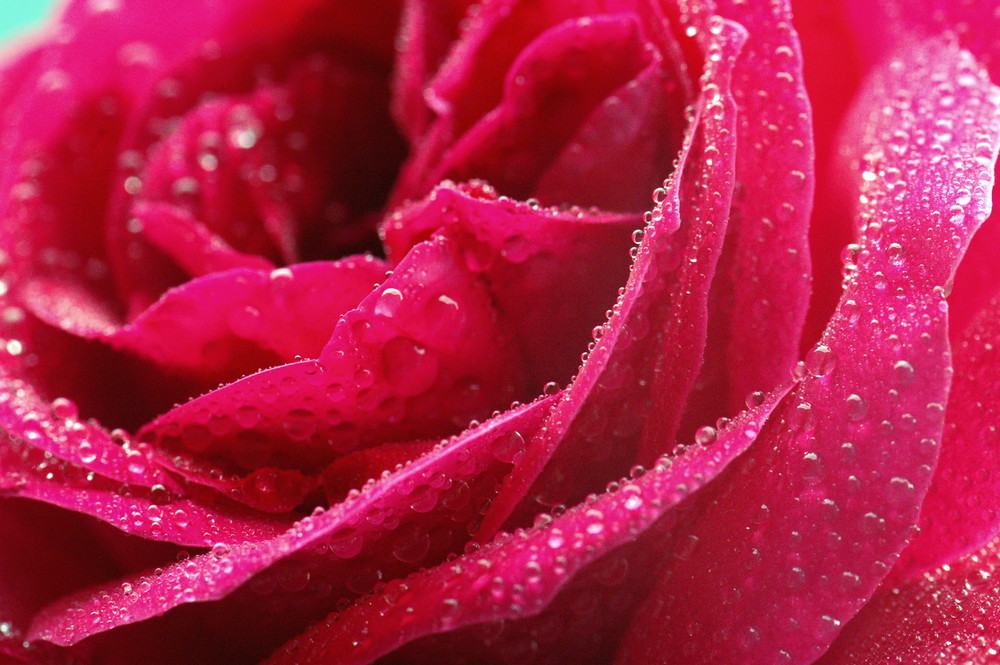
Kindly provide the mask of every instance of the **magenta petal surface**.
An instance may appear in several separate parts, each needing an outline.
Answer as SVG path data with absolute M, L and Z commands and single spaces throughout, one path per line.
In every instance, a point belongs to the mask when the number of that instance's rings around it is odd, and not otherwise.
M 191 276 L 195 277 L 237 268 L 274 269 L 274 264 L 260 256 L 237 251 L 221 237 L 196 220 L 190 213 L 175 205 L 164 203 L 144 203 L 133 206 L 134 221 L 141 225 L 145 238 Z
M 485 278 L 505 324 L 519 346 L 536 392 L 550 381 L 564 382 L 580 367 L 580 355 L 591 340 L 592 329 L 605 319 L 607 310 L 614 303 L 619 286 L 627 280 L 632 231 L 641 226 L 640 216 L 542 207 L 498 196 L 491 187 L 478 183 L 459 185 L 443 183 L 422 201 L 395 211 L 384 227 L 385 241 L 391 257 L 402 256 L 413 244 L 436 231 L 456 240 L 469 270 Z
M 531 633 L 546 661 L 579 662 L 595 657 L 591 643 L 615 632 L 622 617 L 610 612 L 595 612 L 593 623 L 583 622 L 585 634 L 545 629 L 561 622 L 547 622 L 545 613 L 535 625 L 532 618 L 560 601 L 559 592 L 578 582 L 597 592 L 587 603 L 600 608 L 602 591 L 613 597 L 617 591 L 633 597 L 647 589 L 648 573 L 639 565 L 633 569 L 636 579 L 627 579 L 628 558 L 613 560 L 616 549 L 636 541 L 643 545 L 628 551 L 642 560 L 641 551 L 659 551 L 672 508 L 719 474 L 731 460 L 749 446 L 780 399 L 787 393 L 787 386 L 754 409 L 740 415 L 712 446 L 694 446 L 673 460 L 665 458 L 653 469 L 636 479 L 626 479 L 610 491 L 555 517 L 545 515 L 535 528 L 500 535 L 494 542 L 455 560 L 391 583 L 384 591 L 365 598 L 343 612 L 335 614 L 275 653 L 268 665 L 335 662 L 339 665 L 363 665 L 419 637 L 444 633 L 442 643 L 420 642 L 406 658 L 411 662 L 463 662 L 466 653 L 497 663 L 523 663 L 524 653 L 519 651 L 519 619 L 539 628 Z M 470 641 L 460 629 L 471 626 L 481 628 Z M 455 630 L 459 650 L 449 640 Z M 512 640 L 508 643 L 501 635 L 505 630 Z
M 517 510 L 532 513 L 555 505 L 575 502 L 604 483 L 609 475 L 623 475 L 636 462 L 647 464 L 673 447 L 683 404 L 701 364 L 707 325 L 708 290 L 723 243 L 733 185 L 735 110 L 729 91 L 729 74 L 744 35 L 741 28 L 718 20 L 704 49 L 719 56 L 708 64 L 704 87 L 676 175 L 656 194 L 658 201 L 641 238 L 629 280 L 607 323 L 597 333 L 599 338 L 545 428 L 531 444 L 524 461 L 515 468 L 485 520 L 480 538 L 488 538 Z M 639 449 L 639 436 L 645 439 L 644 449 Z
M 393 114 L 408 139 L 414 141 L 421 135 L 432 119 L 430 108 L 425 104 L 424 90 L 460 32 L 460 24 L 468 8 L 473 4 L 472 0 L 411 0 L 405 3 L 399 34 L 393 86 Z
M 675 147 L 682 143 L 684 124 L 680 121 L 683 115 L 678 106 L 680 85 L 665 86 L 663 65 L 655 60 L 634 78 L 616 90 L 591 111 L 539 178 L 533 195 L 543 202 L 553 203 L 568 202 L 619 211 L 635 210 L 647 205 L 649 193 L 661 184 L 663 174 L 670 172 L 676 155 Z
M 0 404 L 0 429 L 3 438 L 0 448 L 0 496 L 31 498 L 97 518 L 127 533 L 149 539 L 191 546 L 206 546 L 219 541 L 239 541 L 252 537 L 268 537 L 281 531 L 287 522 L 263 516 L 225 501 L 212 505 L 204 505 L 191 499 L 177 481 L 158 467 L 148 448 L 133 443 L 122 433 L 110 434 L 94 424 L 79 420 L 73 404 L 61 397 L 46 405 L 26 386 L 14 379 L 5 382 L 9 390 Z
M 893 588 L 883 588 L 848 625 L 817 665 L 850 665 L 861 663 L 905 662 L 909 665 L 988 665 L 995 662 L 997 646 L 1000 642 L 1000 608 L 996 601 L 1000 588 L 1000 543 L 993 541 L 981 549 Z
M 26 297 L 35 314 L 49 323 L 80 336 L 99 339 L 116 348 L 145 358 L 170 371 L 202 377 L 234 378 L 261 368 L 293 360 L 297 355 L 318 357 L 341 315 L 356 306 L 385 274 L 386 265 L 371 257 L 354 257 L 335 262 L 306 263 L 271 271 L 242 268 L 197 278 L 173 289 L 131 323 L 116 329 L 79 307 L 84 297 L 70 285 L 40 282 L 29 284 Z
M 473 419 L 482 418 L 522 396 L 525 383 L 522 362 L 508 336 L 499 327 L 493 304 L 484 287 L 464 268 L 455 242 L 441 237 L 414 248 L 381 287 L 340 319 L 329 342 L 315 360 L 304 360 L 257 373 L 177 407 L 143 429 L 139 438 L 155 443 L 158 449 L 223 463 L 228 473 L 241 470 L 265 474 L 266 468 L 315 469 L 346 453 L 378 443 L 438 437 L 463 428 Z M 233 497 L 261 508 L 269 505 L 272 490 L 255 483 Z M 288 499 L 269 509 L 288 510 Z
M 278 536 L 217 543 L 210 551 L 156 572 L 132 576 L 61 599 L 41 612 L 32 624 L 32 637 L 69 645 L 95 634 L 160 615 L 181 604 L 223 599 L 254 576 L 265 575 L 254 583 L 258 590 L 283 586 L 294 600 L 288 611 L 309 619 L 308 611 L 323 613 L 332 598 L 353 597 L 370 590 L 383 574 L 396 579 L 425 564 L 436 563 L 466 540 L 479 516 L 478 509 L 519 454 L 525 438 L 537 428 L 553 403 L 550 397 L 507 412 L 440 445 L 402 469 L 372 481 L 326 511 L 319 509 Z M 288 580 L 306 575 L 314 581 L 308 590 Z M 259 603 L 259 597 L 252 593 L 237 602 Z
M 1000 387 L 995 378 L 1000 367 L 1000 305 L 995 301 L 982 310 L 959 340 L 955 352 L 955 380 L 947 406 L 946 425 L 939 464 L 921 510 L 920 532 L 903 553 L 900 563 L 893 572 L 896 578 L 914 578 L 927 571 L 980 548 L 1000 534 L 1000 522 L 996 508 L 1000 501 L 1000 432 L 996 427 L 993 405 L 1000 403 Z
M 658 68 L 645 44 L 635 15 L 606 15 L 561 23 L 542 33 L 521 52 L 505 76 L 502 98 L 497 106 L 472 127 L 443 155 L 429 180 L 483 178 L 506 194 L 523 199 L 533 195 L 537 180 L 594 109 L 604 100 L 648 68 Z M 641 191 L 640 197 L 621 209 L 633 210 L 645 203 L 647 189 Z M 563 200 L 542 200 L 546 204 L 567 203 L 593 204 L 591 200 Z
M 396 185 L 393 198 L 396 203 L 426 195 L 441 177 L 437 166 L 449 149 L 479 123 L 479 134 L 490 133 L 487 125 L 496 125 L 501 116 L 516 115 L 519 104 L 504 104 L 505 93 L 515 93 L 523 100 L 531 99 L 511 73 L 525 52 L 536 39 L 540 40 L 534 49 L 539 57 L 549 51 L 550 56 L 535 58 L 539 72 L 560 77 L 558 62 L 551 60 L 551 52 L 556 49 L 559 34 L 565 36 L 577 19 L 589 18 L 600 22 L 609 15 L 640 14 L 634 0 L 566 2 L 551 0 L 528 2 L 521 0 L 502 0 L 482 5 L 465 20 L 461 34 L 423 95 L 423 100 L 433 113 Z M 571 57 L 581 63 L 604 59 L 603 53 L 587 53 L 584 49 Z M 585 105 L 581 108 L 571 108 L 567 111 L 575 118 L 589 109 Z M 532 127 L 547 118 L 536 118 L 528 127 Z M 601 29 L 586 31 L 592 36 L 601 34 Z M 558 101 L 558 90 L 549 90 L 554 96 L 553 101 Z M 541 36 L 554 28 L 549 40 Z M 522 197 L 530 194 L 504 191 Z M 596 78 L 602 81 L 606 73 L 598 73 Z M 531 78 L 522 81 L 531 85 Z
M 857 153 L 864 156 L 862 219 L 866 228 L 859 252 L 846 267 L 850 276 L 842 300 L 822 339 L 805 357 L 806 377 L 773 417 L 776 424 L 710 491 L 699 514 L 676 535 L 697 540 L 690 560 L 671 562 L 619 652 L 618 663 L 810 663 L 823 653 L 845 624 L 872 595 L 911 536 L 938 455 L 951 372 L 944 289 L 972 234 L 989 212 L 989 192 L 1000 131 L 1000 94 L 968 54 L 933 41 L 914 47 L 873 75 L 851 118 L 864 129 Z M 899 136 L 927 136 L 945 118 L 953 129 L 948 145 L 900 141 Z M 978 145 L 992 145 L 991 155 L 980 156 Z M 963 81 L 955 87 L 938 81 Z
M 749 34 L 734 69 L 732 88 L 738 112 L 737 129 L 736 185 L 725 247 L 712 282 L 709 315 L 711 323 L 704 365 L 686 414 L 682 437 L 690 436 L 697 428 L 740 409 L 747 394 L 771 388 L 788 378 L 787 371 L 799 357 L 800 337 L 809 301 L 811 283 L 808 232 L 814 185 L 812 115 L 803 84 L 801 48 L 795 31 L 790 27 L 791 13 L 788 2 L 746 3 L 727 1 L 716 3 L 719 14 L 744 26 Z

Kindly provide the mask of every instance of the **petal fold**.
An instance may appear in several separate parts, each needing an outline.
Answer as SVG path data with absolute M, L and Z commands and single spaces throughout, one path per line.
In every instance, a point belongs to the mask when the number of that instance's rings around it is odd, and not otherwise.
M 842 300 L 822 339 L 806 356 L 803 381 L 775 414 L 773 428 L 710 489 L 698 513 L 674 535 L 697 543 L 689 560 L 670 562 L 619 651 L 617 663 L 737 663 L 812 663 L 874 593 L 912 534 L 938 455 L 951 372 L 944 293 L 971 235 L 988 214 L 996 147 L 1000 141 L 1000 94 L 968 53 L 936 41 L 915 45 L 873 75 L 851 118 L 861 127 L 863 239 L 857 257 L 848 256 L 846 286 Z M 924 140 L 943 119 L 951 123 L 948 145 Z M 991 156 L 982 157 L 977 145 L 992 145 Z

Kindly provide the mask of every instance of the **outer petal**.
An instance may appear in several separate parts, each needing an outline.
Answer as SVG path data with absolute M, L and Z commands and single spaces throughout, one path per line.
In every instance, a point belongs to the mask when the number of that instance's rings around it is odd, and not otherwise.
M 940 460 L 928 494 L 921 509 L 919 534 L 904 552 L 901 560 L 893 572 L 896 579 L 915 578 L 924 572 L 979 549 L 1000 534 L 1000 516 L 997 511 L 1000 500 L 1000 436 L 996 424 L 995 404 L 1000 404 L 1000 384 L 996 381 L 1000 367 L 1000 303 L 993 301 L 990 306 L 982 310 L 961 338 L 955 351 L 955 382 L 947 405 L 946 426 Z
M 533 663 L 600 662 L 614 644 L 624 618 L 648 587 L 648 565 L 655 567 L 656 554 L 672 526 L 673 507 L 708 482 L 751 443 L 777 402 L 787 393 L 787 388 L 777 391 L 765 404 L 739 416 L 712 447 L 694 446 L 672 460 L 665 458 L 654 469 L 636 479 L 626 479 L 606 493 L 555 517 L 544 515 L 533 529 L 500 535 L 495 541 L 460 558 L 396 582 L 311 629 L 273 655 L 268 665 L 328 663 L 363 665 L 418 638 L 443 633 L 440 641 L 424 639 L 398 655 L 404 663 L 524 663 L 530 652 Z
M 193 501 L 175 480 L 156 467 L 148 449 L 133 444 L 120 432 L 112 436 L 97 426 L 79 421 L 73 405 L 65 399 L 58 399 L 50 406 L 44 406 L 30 388 L 16 381 L 7 381 L 11 388 L 0 404 L 0 496 L 32 498 L 97 518 L 127 533 L 150 539 L 192 546 L 209 546 L 216 542 L 232 542 L 275 535 L 288 525 L 286 521 L 265 517 L 223 500 L 212 506 Z
M 352 451 L 380 443 L 444 436 L 524 395 L 525 380 L 521 362 L 508 336 L 499 329 L 495 309 L 485 289 L 462 265 L 455 242 L 442 237 L 414 248 L 390 278 L 337 324 L 333 337 L 316 360 L 304 360 L 257 373 L 178 407 L 144 428 L 139 437 L 180 459 L 191 456 L 223 465 L 223 479 L 237 472 L 255 471 L 253 478 L 238 481 L 231 496 L 262 509 L 283 511 L 295 506 L 310 488 L 286 477 L 293 486 L 284 489 L 271 487 L 271 481 L 261 479 L 269 467 L 312 470 Z M 185 474 L 215 485 L 220 475 L 186 469 Z
M 655 195 L 658 203 L 642 236 L 629 281 L 607 324 L 597 332 L 599 339 L 544 429 L 530 445 L 526 457 L 509 478 L 485 521 L 479 538 L 489 538 L 518 509 L 515 523 L 553 505 L 574 503 L 615 474 L 624 475 L 635 462 L 647 464 L 673 446 L 683 405 L 701 364 L 707 326 L 708 291 L 722 247 L 733 186 L 735 111 L 729 92 L 729 75 L 744 34 L 737 26 L 707 20 L 700 26 L 711 33 L 704 45 L 708 62 L 702 92 L 677 173 Z M 637 450 L 640 436 L 645 439 L 645 450 Z
M 800 336 L 810 296 L 810 272 L 808 225 L 813 193 L 813 149 L 810 105 L 803 85 L 801 52 L 787 2 L 749 3 L 727 1 L 717 2 L 718 13 L 745 26 L 749 35 L 733 72 L 733 92 L 738 111 L 736 173 L 736 185 L 724 250 L 712 285 L 709 313 L 710 326 L 704 366 L 686 413 L 680 439 L 690 437 L 698 427 L 738 410 L 749 393 L 768 389 L 787 379 L 787 371 L 799 357 Z
M 551 397 L 513 410 L 442 444 L 395 473 L 386 472 L 325 512 L 321 509 L 278 536 L 216 545 L 211 551 L 156 572 L 136 575 L 63 598 L 43 611 L 35 620 L 30 637 L 69 645 L 92 635 L 163 614 L 177 605 L 223 599 L 255 576 L 254 589 L 234 599 L 236 604 L 259 605 L 262 593 L 271 597 L 268 604 L 298 621 L 297 630 L 306 621 L 321 615 L 333 600 L 352 598 L 369 591 L 380 579 L 400 577 L 423 565 L 440 562 L 445 555 L 460 548 L 479 517 L 478 507 L 487 500 L 520 451 L 524 439 L 536 429 L 551 406 Z M 274 603 L 282 595 L 286 602 Z
M 1000 588 L 1000 543 L 993 541 L 983 548 L 945 566 L 913 579 L 895 588 L 883 588 L 847 626 L 828 652 L 816 665 L 905 662 L 909 665 L 987 665 L 995 662 L 1000 640 L 1000 608 L 996 601 Z
M 456 186 L 444 182 L 425 200 L 394 212 L 383 229 L 390 256 L 402 256 L 417 241 L 435 232 L 451 237 L 460 245 L 468 269 L 486 280 L 505 326 L 516 340 L 531 375 L 533 390 L 540 392 L 547 382 L 566 382 L 580 366 L 580 356 L 590 340 L 592 331 L 615 301 L 617 290 L 627 279 L 631 233 L 642 225 L 638 215 L 607 214 L 593 211 L 552 209 L 499 197 L 492 188 L 478 183 Z
M 945 35 L 972 53 L 996 81 L 1000 79 L 1000 17 L 994 3 L 988 1 L 950 2 L 946 0 L 917 0 L 913 2 L 897 0 L 881 0 L 875 3 L 851 0 L 844 3 L 861 52 L 871 62 L 876 62 L 892 53 L 894 48 L 917 35 Z M 1000 266 L 995 259 L 995 248 L 1000 241 L 1000 216 L 995 215 L 975 237 L 955 277 L 955 289 L 950 299 L 953 343 L 980 309 L 987 306 L 995 291 L 982 286 L 1000 283 Z M 936 129 L 938 133 L 948 133 L 947 126 Z M 1000 195 L 995 192 L 994 204 Z
M 696 542 L 690 560 L 671 562 L 619 651 L 618 663 L 743 663 L 811 663 L 829 646 L 841 628 L 873 594 L 912 532 L 937 456 L 951 371 L 944 290 L 973 232 L 987 215 L 996 148 L 1000 142 L 1000 94 L 966 52 L 934 42 L 918 45 L 877 73 L 858 106 L 855 121 L 866 127 L 864 188 L 866 232 L 859 255 L 847 268 L 851 276 L 839 308 L 821 341 L 805 359 L 809 375 L 777 414 L 785 426 L 764 438 L 730 470 L 701 507 L 700 514 L 675 535 Z M 923 140 L 944 117 L 955 130 L 948 147 Z M 977 145 L 993 145 L 991 157 L 980 157 Z M 905 132 L 913 142 L 892 144 L 897 132 Z M 948 215 L 955 205 L 963 216 Z

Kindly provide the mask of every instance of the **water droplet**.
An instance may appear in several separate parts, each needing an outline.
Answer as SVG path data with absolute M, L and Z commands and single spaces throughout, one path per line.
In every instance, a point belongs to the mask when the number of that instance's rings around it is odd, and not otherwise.
M 862 419 L 867 412 L 867 405 L 861 396 L 856 394 L 851 394 L 846 398 L 847 414 L 850 421 L 856 422 Z
M 51 406 L 52 414 L 55 418 L 65 420 L 76 420 L 78 417 L 78 410 L 76 404 L 68 398 L 58 397 L 52 401 Z
M 702 445 L 709 445 L 717 441 L 718 437 L 717 430 L 711 426 L 703 426 L 696 431 L 695 436 L 695 442 Z
M 80 462 L 84 464 L 89 464 L 94 462 L 97 458 L 97 454 L 92 444 L 87 441 L 83 441 L 77 446 L 77 451 Z
M 386 288 L 379 296 L 375 305 L 375 314 L 389 318 L 394 316 L 398 311 L 403 302 L 404 298 L 402 292 L 394 288 Z
M 893 368 L 894 375 L 898 384 L 903 385 L 909 385 L 913 383 L 915 378 L 915 369 L 910 363 L 904 360 L 897 361 Z
M 836 364 L 836 357 L 830 347 L 824 344 L 819 344 L 811 349 L 807 355 L 805 361 L 806 367 L 810 374 L 817 377 L 827 376 L 831 373 Z

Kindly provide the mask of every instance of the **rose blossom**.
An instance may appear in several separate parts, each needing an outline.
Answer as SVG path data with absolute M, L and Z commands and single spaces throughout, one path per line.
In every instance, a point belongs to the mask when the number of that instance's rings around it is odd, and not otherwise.
M 79 0 L 0 71 L 3 249 L 0 415 L 0 653 L 14 662 L 523 663 L 726 663 L 989 662 L 997 647 L 997 480 L 992 412 L 998 314 L 990 196 L 1000 134 L 996 13 L 988 3 L 801 3 L 773 3 L 594 0 L 181 2 Z M 817 277 L 810 309 L 810 257 Z

